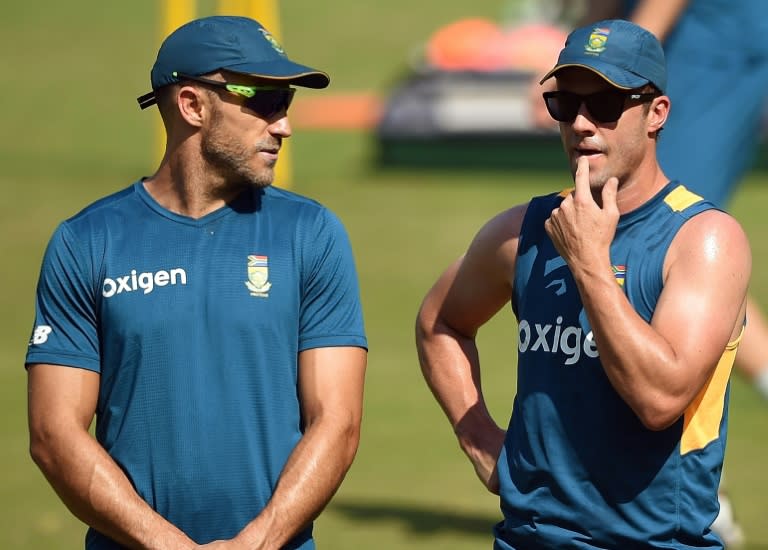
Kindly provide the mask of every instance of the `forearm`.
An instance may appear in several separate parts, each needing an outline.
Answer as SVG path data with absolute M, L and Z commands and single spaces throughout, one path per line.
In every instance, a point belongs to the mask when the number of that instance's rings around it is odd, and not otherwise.
M 678 21 L 689 0 L 644 0 L 639 3 L 630 17 L 633 22 L 645 28 L 655 35 L 663 43 Z
M 652 32 L 663 43 L 677 23 L 690 0 L 641 0 L 637 5 L 632 13 L 628 15 L 630 20 Z M 591 0 L 587 5 L 584 16 L 579 26 L 605 19 L 611 19 L 627 15 L 621 13 L 621 2 L 617 0 Z
M 417 325 L 417 348 L 422 373 L 429 387 L 460 439 L 463 432 L 461 422 L 481 423 L 492 421 L 482 396 L 478 352 L 474 339 L 463 336 L 443 324 L 436 323 L 433 327 L 427 327 L 425 322 Z
M 613 19 L 621 16 L 621 0 L 590 0 L 587 4 L 582 19 L 576 26 L 580 26 L 606 19 Z
M 496 472 L 496 464 L 506 433 L 496 424 L 486 406 L 481 389 L 479 359 L 474 338 L 463 336 L 440 323 L 425 323 L 421 316 L 417 328 L 417 346 L 422 372 L 427 383 L 451 424 L 460 446 L 472 464 L 478 477 L 489 491 L 498 494 L 498 476 Z
M 287 461 L 271 500 L 259 516 L 247 525 L 236 538 L 242 544 L 244 548 L 261 550 L 281 548 L 320 514 L 339 487 L 355 456 L 359 440 L 359 422 L 352 419 L 325 419 L 316 422 L 309 426 Z
M 490 470 L 498 455 L 505 433 L 495 422 L 488 409 L 482 394 L 478 351 L 474 339 L 462 335 L 439 323 L 430 328 L 420 322 L 417 326 L 417 347 L 422 373 L 429 387 L 448 419 L 460 446 L 473 464 L 482 481 L 487 485 L 490 481 L 483 470 Z
M 67 436 L 60 437 L 50 434 L 43 436 L 33 434 L 31 449 L 33 458 L 66 506 L 82 521 L 125 547 L 134 549 L 181 550 L 195 547 L 195 543 L 151 508 L 135 491 L 127 477 L 101 446 L 86 431 L 68 431 Z
M 690 380 L 669 342 L 664 338 L 634 310 L 616 281 L 608 263 L 601 268 L 574 270 L 574 274 L 598 350 L 601 364 L 613 387 L 646 426 L 652 429 L 661 429 L 675 421 L 682 413 L 693 396 Z

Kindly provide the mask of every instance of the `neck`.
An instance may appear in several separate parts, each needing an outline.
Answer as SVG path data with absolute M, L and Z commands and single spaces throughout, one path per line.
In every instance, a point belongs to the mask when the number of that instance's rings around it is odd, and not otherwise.
M 243 186 L 230 186 L 225 178 L 213 171 L 198 154 L 189 154 L 182 146 L 170 153 L 167 151 L 157 171 L 143 182 L 145 188 L 155 201 L 168 210 L 177 214 L 198 219 L 224 206 L 243 191 Z
M 617 197 L 617 204 L 621 215 L 632 211 L 641 206 L 652 198 L 670 182 L 669 178 L 664 174 L 654 156 L 642 164 L 624 181 L 620 181 Z

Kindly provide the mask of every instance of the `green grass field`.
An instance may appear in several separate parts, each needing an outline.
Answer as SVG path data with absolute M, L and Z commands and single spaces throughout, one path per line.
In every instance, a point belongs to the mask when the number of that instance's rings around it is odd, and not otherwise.
M 491 548 L 490 529 L 499 516 L 496 498 L 484 492 L 454 441 L 450 428 L 421 378 L 413 345 L 413 320 L 421 298 L 444 266 L 464 250 L 470 238 L 486 219 L 510 205 L 568 183 L 566 173 L 480 172 L 381 170 L 374 167 L 374 139 L 366 132 L 326 133 L 297 130 L 293 142 L 295 190 L 319 199 L 341 215 L 351 235 L 359 267 L 370 345 L 363 437 L 358 457 L 339 493 L 316 525 L 319 547 L 328 550 L 387 549 L 410 550 Z M 22 366 L 33 317 L 34 288 L 43 249 L 54 226 L 89 202 L 153 171 L 156 154 L 154 112 L 139 112 L 134 99 L 148 90 L 148 73 L 157 48 L 155 1 L 116 3 L 81 0 L 66 2 L 43 1 L 5 5 L 0 30 L 4 75 L 0 89 L 3 130 L 0 134 L 0 184 L 5 200 L 0 203 L 0 257 L 6 258 L 0 274 L 0 408 L 0 548 L 30 550 L 81 548 L 85 528 L 68 513 L 29 458 L 27 450 L 25 376 Z M 459 0 L 436 0 L 379 2 L 340 0 L 333 2 L 283 2 L 283 40 L 291 56 L 329 70 L 335 91 L 370 90 L 383 92 L 403 70 L 408 56 L 437 26 L 466 15 L 498 16 L 505 7 L 500 1 L 476 0 L 470 14 Z M 729 488 L 753 549 L 768 548 L 768 472 L 766 468 L 768 405 L 737 375 L 732 386 L 731 427 L 727 457 Z M 515 328 L 512 314 L 505 311 L 480 334 L 486 396 L 499 423 L 506 424 L 515 387 Z M 754 173 L 737 195 L 733 210 L 751 235 L 755 262 L 754 294 L 768 306 L 768 220 L 763 213 L 768 202 L 768 174 Z M 203 14 L 212 12 L 211 2 L 201 2 Z

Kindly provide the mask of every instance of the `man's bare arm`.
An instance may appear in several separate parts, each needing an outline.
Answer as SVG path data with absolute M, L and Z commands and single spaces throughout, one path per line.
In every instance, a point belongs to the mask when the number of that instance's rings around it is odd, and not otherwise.
M 655 35 L 662 44 L 666 39 L 671 31 L 677 23 L 689 0 L 641 0 L 629 18 L 633 22 L 645 28 Z
M 509 302 L 520 227 L 525 211 L 525 205 L 503 213 L 492 220 L 480 231 L 465 255 L 446 270 L 425 297 L 419 312 L 416 325 L 416 341 L 422 372 L 432 392 L 449 420 L 461 447 L 472 463 L 478 476 L 490 491 L 498 492 L 498 481 L 495 468 L 505 433 L 491 417 L 482 394 L 479 358 L 475 340 L 477 330 Z
M 571 270 L 592 328 L 602 365 L 614 388 L 648 429 L 665 429 L 680 417 L 711 375 L 729 340 L 739 334 L 744 319 L 745 299 L 751 265 L 751 257 L 746 236 L 737 222 L 725 213 L 713 210 L 696 215 L 682 227 L 670 246 L 664 265 L 664 285 L 651 321 L 647 322 L 637 313 L 615 281 L 610 262 L 610 249 L 619 215 L 617 203 L 617 181 L 612 177 L 602 189 L 602 205 L 595 203 L 589 184 L 589 163 L 583 157 L 576 172 L 574 193 L 566 198 L 545 223 L 545 228 Z
M 87 430 L 94 417 L 99 388 L 100 374 L 83 369 L 35 363 L 28 368 L 28 413 L 31 455 L 59 496 L 76 517 L 103 534 L 128 548 L 157 550 L 170 549 L 180 550 L 195 548 L 195 543 L 151 508 L 137 493 L 125 474 Z
M 317 517 L 337 490 L 352 463 L 358 447 L 362 414 L 364 375 L 367 361 L 367 350 L 355 347 L 330 347 L 307 350 L 299 354 L 299 387 L 304 429 L 304 434 L 287 461 L 270 502 L 258 517 L 248 524 L 233 541 L 232 548 L 265 549 L 279 549 Z

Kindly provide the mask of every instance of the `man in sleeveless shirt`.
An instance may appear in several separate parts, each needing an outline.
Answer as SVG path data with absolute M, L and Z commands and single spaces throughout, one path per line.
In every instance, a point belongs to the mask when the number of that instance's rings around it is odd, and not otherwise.
M 417 319 L 417 345 L 423 373 L 478 476 L 491 492 L 499 494 L 503 519 L 494 527 L 494 549 L 683 548 L 722 548 L 722 543 L 710 527 L 718 511 L 717 489 L 725 451 L 729 375 L 745 321 L 746 295 L 751 265 L 750 247 L 739 223 L 662 171 L 656 157 L 657 139 L 673 106 L 665 94 L 667 79 L 663 50 L 655 36 L 626 20 L 604 20 L 571 32 L 554 68 L 543 79 L 555 78 L 556 89 L 544 95 L 548 112 L 557 122 L 575 186 L 507 209 L 489 221 L 475 237 L 465 254 L 445 271 L 425 297 Z M 507 430 L 498 427 L 483 400 L 476 335 L 480 327 L 509 303 L 517 319 L 517 389 Z

